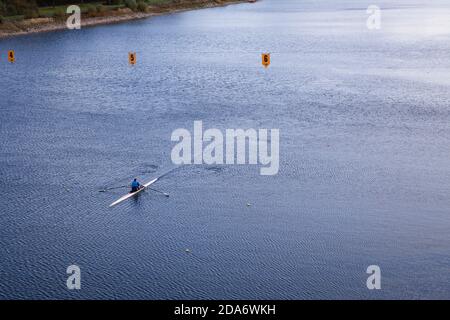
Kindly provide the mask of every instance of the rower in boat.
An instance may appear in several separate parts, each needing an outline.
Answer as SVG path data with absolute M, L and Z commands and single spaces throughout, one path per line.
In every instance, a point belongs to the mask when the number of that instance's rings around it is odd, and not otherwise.
M 132 181 L 131 186 L 131 192 L 129 193 L 133 193 L 141 189 L 141 184 L 138 182 L 136 178 Z

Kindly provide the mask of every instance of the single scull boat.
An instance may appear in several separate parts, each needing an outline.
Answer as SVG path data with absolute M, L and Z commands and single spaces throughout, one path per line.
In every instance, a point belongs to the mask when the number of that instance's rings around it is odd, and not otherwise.
M 126 195 L 125 195 L 111 204 L 109 207 L 112 207 L 130 198 L 144 190 L 148 187 L 154 183 L 159 179 L 157 178 L 154 179 L 147 183 L 142 185 L 142 188 L 134 192 L 129 193 Z

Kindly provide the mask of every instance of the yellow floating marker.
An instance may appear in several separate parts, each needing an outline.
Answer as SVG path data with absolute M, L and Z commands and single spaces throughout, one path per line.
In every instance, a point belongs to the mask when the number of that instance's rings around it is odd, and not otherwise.
M 263 53 L 262 56 L 262 64 L 266 69 L 270 64 L 270 53 Z
M 129 64 L 131 65 L 135 65 L 136 63 L 136 52 L 129 52 Z
M 12 63 L 16 62 L 15 61 L 15 54 L 14 50 L 9 50 L 8 53 L 8 61 Z

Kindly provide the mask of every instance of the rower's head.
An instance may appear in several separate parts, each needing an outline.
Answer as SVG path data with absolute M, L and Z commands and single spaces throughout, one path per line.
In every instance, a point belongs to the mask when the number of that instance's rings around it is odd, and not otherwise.
M 138 179 L 134 178 L 134 182 L 135 181 Z

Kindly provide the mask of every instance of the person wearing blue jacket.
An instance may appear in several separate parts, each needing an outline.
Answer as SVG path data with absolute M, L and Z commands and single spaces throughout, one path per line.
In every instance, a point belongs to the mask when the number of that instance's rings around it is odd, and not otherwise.
M 138 182 L 136 178 L 132 181 L 131 186 L 131 192 L 135 192 L 138 191 L 141 187 L 140 183 Z

